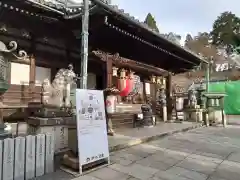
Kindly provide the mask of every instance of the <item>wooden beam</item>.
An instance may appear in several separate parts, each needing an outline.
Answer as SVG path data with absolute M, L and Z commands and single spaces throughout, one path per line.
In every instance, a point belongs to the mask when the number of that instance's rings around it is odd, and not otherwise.
M 97 50 L 99 51 L 92 51 L 93 54 L 100 58 L 100 60 L 105 61 L 106 61 L 107 58 L 109 62 L 110 58 L 111 59 L 113 64 L 118 67 L 123 68 L 129 68 L 135 71 L 143 72 L 143 71 L 147 72 L 151 75 L 152 74 L 159 76 L 166 76 L 168 73 L 169 72 L 163 69 L 157 67 L 146 64 L 136 61 L 127 58 L 119 57 L 121 56 L 117 53 L 113 55 L 110 54 L 102 51 Z
M 102 61 L 106 62 L 108 58 L 108 54 L 106 52 L 100 51 L 96 50 L 98 51 L 92 51 L 92 55 L 93 54 L 96 56 Z

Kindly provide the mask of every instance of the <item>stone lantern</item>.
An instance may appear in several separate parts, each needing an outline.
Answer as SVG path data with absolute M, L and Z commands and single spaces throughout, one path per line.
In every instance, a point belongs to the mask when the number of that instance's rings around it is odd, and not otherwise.
M 26 52 L 21 50 L 16 54 L 13 52 L 17 50 L 17 44 L 15 41 L 11 41 L 9 44 L 9 50 L 7 47 L 1 40 L 0 42 L 0 96 L 1 96 L 9 89 L 10 83 L 9 85 L 10 77 L 10 60 L 14 58 L 14 59 L 18 59 L 22 60 L 26 58 L 27 57 L 27 53 Z M 2 110 L 0 110 L 1 115 L 0 116 L 0 139 L 5 139 L 3 138 L 9 137 L 9 133 L 5 132 L 5 126 L 3 120 L 2 114 Z M 0 102 L 0 108 L 2 108 L 4 106 L 2 102 Z

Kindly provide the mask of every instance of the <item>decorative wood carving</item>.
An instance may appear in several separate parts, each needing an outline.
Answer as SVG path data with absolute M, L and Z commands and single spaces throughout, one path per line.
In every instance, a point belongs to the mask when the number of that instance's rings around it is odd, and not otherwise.
M 100 60 L 104 61 L 105 62 L 106 62 L 108 58 L 108 54 L 105 52 L 97 50 L 98 51 L 92 51 L 93 54 L 100 58 Z
M 130 68 L 136 71 L 144 71 L 150 73 L 148 74 L 153 74 L 161 76 L 163 75 L 164 76 L 168 74 L 168 71 L 162 69 L 157 67 L 146 64 L 136 61 L 130 59 L 124 58 L 119 55 L 119 53 L 112 54 L 104 52 L 100 50 L 96 50 L 98 51 L 92 51 L 92 53 L 98 57 L 103 61 L 106 61 L 106 59 L 112 59 L 112 63 L 116 66 L 120 68 Z

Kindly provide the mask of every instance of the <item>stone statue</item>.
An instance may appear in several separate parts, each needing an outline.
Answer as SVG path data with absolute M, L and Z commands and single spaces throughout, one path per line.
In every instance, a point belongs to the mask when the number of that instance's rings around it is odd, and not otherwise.
M 42 103 L 46 106 L 56 107 L 63 108 L 71 108 L 70 93 L 72 87 L 76 88 L 76 80 L 80 78 L 73 72 L 73 66 L 71 63 L 68 67 L 68 69 L 63 69 L 65 68 L 60 69 L 55 76 L 54 81 L 53 79 L 52 85 L 49 80 L 50 79 L 45 79 L 42 86 L 42 90 L 43 94 L 42 99 Z
M 197 93 L 194 89 L 190 89 L 188 92 L 188 106 L 192 108 L 195 108 L 197 104 L 197 99 L 196 95 Z
M 164 87 L 160 87 L 159 91 L 158 89 L 159 93 L 159 101 L 162 106 L 166 106 L 166 96 Z

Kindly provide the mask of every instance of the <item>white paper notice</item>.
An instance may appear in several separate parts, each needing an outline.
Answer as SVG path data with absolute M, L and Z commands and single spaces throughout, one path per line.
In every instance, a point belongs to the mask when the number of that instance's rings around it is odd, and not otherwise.
M 78 140 L 79 162 L 80 166 L 90 163 L 94 162 L 101 159 L 108 158 L 109 156 L 109 152 L 107 132 L 106 124 L 105 109 L 103 93 L 102 91 L 93 90 L 77 89 L 76 92 L 76 104 L 77 122 Z

